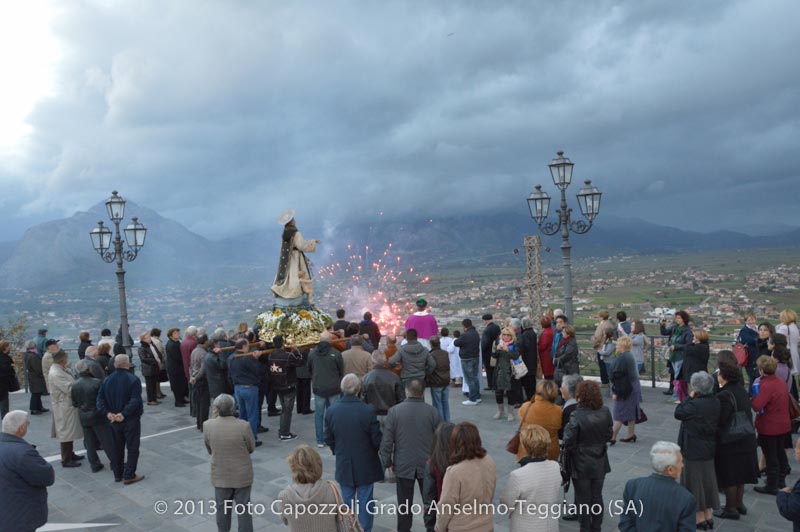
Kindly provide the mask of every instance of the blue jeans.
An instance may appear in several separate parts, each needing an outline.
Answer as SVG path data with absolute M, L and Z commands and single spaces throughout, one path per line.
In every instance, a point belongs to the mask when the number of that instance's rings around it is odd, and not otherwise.
M 235 397 L 239 411 L 239 418 L 245 420 L 250 424 L 255 440 L 258 440 L 257 432 L 259 420 L 258 395 L 258 386 L 235 386 Z
M 478 372 L 480 368 L 481 361 L 480 358 L 475 358 L 471 359 L 462 359 L 461 362 L 463 374 L 469 390 L 469 400 L 476 401 L 480 397 L 480 393 L 478 377 Z
M 431 387 L 430 390 L 433 405 L 438 411 L 442 420 L 442 421 L 450 422 L 449 396 L 449 387 L 445 386 L 446 387 Z
M 340 484 L 343 502 L 353 507 L 354 498 L 357 503 L 357 515 L 359 523 L 365 532 L 372 532 L 374 516 L 367 511 L 367 506 L 369 502 L 373 500 L 373 490 L 374 484 L 370 484 L 362 486 L 353 487 Z
M 327 409 L 335 404 L 339 396 L 335 395 L 327 398 L 314 394 L 315 406 L 315 423 L 316 439 L 318 444 L 325 444 L 324 423 L 324 416 Z

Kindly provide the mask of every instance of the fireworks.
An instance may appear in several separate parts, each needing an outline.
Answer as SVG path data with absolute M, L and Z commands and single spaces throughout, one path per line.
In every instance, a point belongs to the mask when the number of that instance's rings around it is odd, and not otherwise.
M 403 327 L 406 318 L 413 310 L 411 293 L 416 285 L 430 283 L 430 276 L 420 276 L 413 266 L 405 266 L 402 257 L 395 252 L 390 242 L 383 251 L 378 252 L 368 245 L 362 247 L 354 244 L 347 244 L 345 248 L 346 258 L 337 259 L 335 253 L 331 252 L 329 257 L 330 263 L 318 269 L 317 278 L 321 300 L 359 315 L 368 310 L 373 314 L 373 318 L 384 333 L 396 334 Z

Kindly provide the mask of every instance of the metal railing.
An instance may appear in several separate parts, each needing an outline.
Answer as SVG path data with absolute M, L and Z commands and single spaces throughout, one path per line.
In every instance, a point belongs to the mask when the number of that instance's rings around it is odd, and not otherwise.
M 648 342 L 645 348 L 645 372 L 639 376 L 641 380 L 648 379 L 654 389 L 658 383 L 669 383 L 669 371 L 667 365 L 667 359 L 661 355 L 667 345 L 668 337 L 659 335 L 647 335 Z M 576 337 L 581 355 L 579 360 L 580 374 L 587 376 L 599 376 L 600 372 L 597 362 L 596 352 L 592 344 L 593 333 L 577 332 Z M 710 372 L 715 371 L 717 364 L 717 353 L 722 350 L 732 348 L 734 342 L 730 337 L 712 336 L 709 338 L 710 354 L 708 366 Z

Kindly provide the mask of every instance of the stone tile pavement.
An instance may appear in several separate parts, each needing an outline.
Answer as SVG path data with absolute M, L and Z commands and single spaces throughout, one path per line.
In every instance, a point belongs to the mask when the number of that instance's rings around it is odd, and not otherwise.
M 213 516 L 201 515 L 201 502 L 214 498 L 209 476 L 209 460 L 202 439 L 186 409 L 175 409 L 168 398 L 160 406 L 145 406 L 139 472 L 147 477 L 143 482 L 130 486 L 115 483 L 109 468 L 93 475 L 87 464 L 79 468 L 63 469 L 58 462 L 58 443 L 50 437 L 50 414 L 32 417 L 28 441 L 36 445 L 43 456 L 51 458 L 56 470 L 56 483 L 49 491 L 49 523 L 113 523 L 115 527 L 81 528 L 76 530 L 112 530 L 174 532 L 209 532 L 217 530 Z M 643 406 L 649 418 L 647 423 L 637 427 L 638 441 L 632 444 L 618 443 L 609 450 L 612 471 L 605 479 L 604 500 L 620 499 L 626 480 L 650 474 L 648 450 L 657 439 L 676 441 L 679 426 L 672 416 L 674 406 L 656 389 L 645 388 Z M 300 437 L 293 442 L 280 442 L 277 438 L 277 418 L 264 418 L 271 432 L 261 436 L 265 443 L 253 453 L 255 476 L 252 501 L 266 505 L 267 513 L 254 519 L 255 530 L 268 531 L 288 530 L 270 511 L 268 506 L 290 479 L 285 457 L 293 446 L 300 443 L 315 444 L 313 416 L 294 415 L 292 428 Z M 496 462 L 498 471 L 497 494 L 502 492 L 509 472 L 516 467 L 513 457 L 504 451 L 505 444 L 515 431 L 516 423 L 492 420 L 496 408 L 490 391 L 483 394 L 483 403 L 476 407 L 462 407 L 460 389 L 451 388 L 450 398 L 453 421 L 472 420 L 480 428 L 484 445 Z M 716 530 L 725 532 L 750 531 L 773 532 L 790 530 L 791 525 L 777 513 L 774 497 L 756 494 L 749 485 L 744 498 L 750 512 L 740 521 L 717 521 Z M 375 485 L 375 498 L 388 505 L 396 501 L 394 484 L 384 483 Z M 395 516 L 381 515 L 375 519 L 375 532 L 395 530 Z M 333 478 L 334 458 L 326 448 L 322 452 L 325 478 Z M 11 396 L 11 408 L 28 410 L 28 397 L 20 392 Z M 495 521 L 497 532 L 508 531 L 507 517 L 497 516 Z M 616 531 L 618 519 L 605 516 L 603 530 Z M 167 501 L 167 515 L 158 515 L 153 508 L 157 501 Z M 799 466 L 791 455 L 790 462 L 794 470 L 788 481 L 792 483 L 798 479 Z M 576 522 L 561 522 L 561 530 L 579 530 Z M 179 515 L 177 501 L 195 501 L 184 506 L 184 513 Z M 416 518 L 413 530 L 424 530 L 421 518 Z M 76 442 L 76 449 L 82 449 L 82 442 Z M 566 498 L 572 502 L 571 492 Z

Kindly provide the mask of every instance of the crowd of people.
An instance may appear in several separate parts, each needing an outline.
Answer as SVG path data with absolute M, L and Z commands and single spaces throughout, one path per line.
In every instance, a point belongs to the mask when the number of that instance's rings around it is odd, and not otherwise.
M 314 415 L 316 447 L 299 444 L 287 456 L 294 483 L 279 494 L 281 519 L 294 531 L 332 530 L 356 519 L 364 531 L 372 530 L 375 508 L 374 483 L 389 480 L 396 485 L 398 531 L 412 530 L 415 491 L 420 491 L 426 530 L 490 531 L 496 514 L 509 514 L 511 530 L 558 530 L 559 520 L 578 520 L 582 531 L 600 531 L 604 515 L 603 486 L 610 469 L 609 446 L 637 443 L 636 425 L 645 421 L 639 375 L 644 371 L 645 325 L 618 311 L 615 324 L 603 310 L 591 340 L 600 382 L 581 376 L 581 355 L 574 327 L 560 310 L 549 311 L 539 319 L 509 319 L 501 325 L 489 314 L 482 315 L 482 333 L 466 318 L 457 331 L 439 327 L 424 298 L 419 298 L 401 336 L 384 336 L 368 311 L 357 324 L 347 321 L 341 308 L 335 322 L 312 349 L 296 349 L 278 335 L 265 343 L 243 322 L 234 332 L 218 327 L 209 337 L 204 328 L 168 329 L 165 343 L 158 327 L 140 334 L 136 361 L 127 356 L 121 332 L 114 338 L 106 328 L 96 346 L 88 333 L 80 333 L 79 361 L 72 370 L 66 353 L 44 328 L 25 347 L 24 361 L 30 394 L 29 411 L 9 411 L 8 393 L 14 389 L 7 342 L 0 342 L 0 405 L 3 417 L 0 439 L 0 487 L 12 496 L 0 498 L 0 518 L 12 530 L 34 529 L 46 520 L 46 488 L 54 482 L 53 470 L 25 439 L 30 416 L 52 415 L 52 436 L 60 442 L 62 468 L 80 468 L 84 457 L 74 452 L 74 441 L 82 439 L 92 473 L 104 470 L 101 451 L 110 464 L 115 481 L 129 485 L 145 479 L 137 471 L 143 411 L 166 398 L 161 385 L 167 382 L 177 408 L 188 408 L 211 456 L 211 477 L 218 508 L 250 502 L 253 473 L 251 456 L 268 430 L 261 415 L 266 400 L 266 415 L 279 417 L 277 441 L 284 442 L 299 438 L 292 430 L 292 414 Z M 653 476 L 628 481 L 622 499 L 641 508 L 621 514 L 619 530 L 712 530 L 716 519 L 740 519 L 745 515 L 744 486 L 766 479 L 755 491 L 776 496 L 778 510 L 800 528 L 800 484 L 786 486 L 797 405 L 798 342 L 797 314 L 787 309 L 778 328 L 749 314 L 733 351 L 720 351 L 710 369 L 709 335 L 683 311 L 676 312 L 673 324 L 661 323 L 673 399 L 680 427 L 675 443 L 657 442 L 650 451 Z M 494 393 L 497 410 L 493 420 L 519 423 L 508 448 L 518 463 L 502 493 L 496 493 L 496 464 L 483 445 L 477 426 L 468 420 L 452 423 L 450 408 L 451 387 L 464 391 L 464 406 L 478 407 L 486 390 Z M 299 506 L 345 501 L 353 510 L 324 515 L 297 512 Z M 321 450 L 327 447 L 335 456 L 335 482 L 322 481 Z M 231 511 L 217 512 L 218 530 L 231 529 Z M 252 530 L 252 515 L 237 515 L 239 530 Z M 565 486 L 573 487 L 574 501 L 566 505 L 561 495 Z M 51 411 L 43 407 L 42 395 L 50 395 Z M 144 401 L 137 371 L 144 377 Z M 492 502 L 498 495 L 503 511 Z

